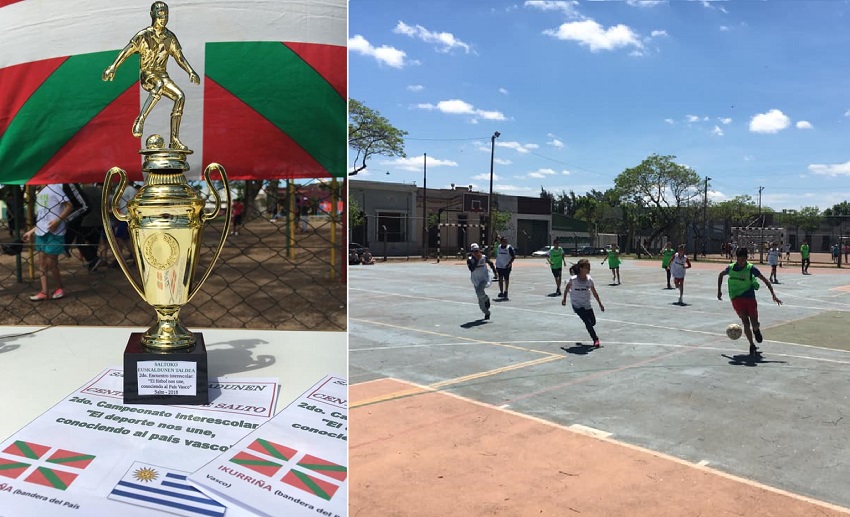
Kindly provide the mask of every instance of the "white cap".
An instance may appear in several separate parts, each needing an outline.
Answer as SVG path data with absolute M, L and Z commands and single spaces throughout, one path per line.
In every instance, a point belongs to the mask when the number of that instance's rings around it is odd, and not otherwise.
M 479 250 L 479 245 L 476 243 L 472 243 L 470 246 L 470 250 L 472 251 Z

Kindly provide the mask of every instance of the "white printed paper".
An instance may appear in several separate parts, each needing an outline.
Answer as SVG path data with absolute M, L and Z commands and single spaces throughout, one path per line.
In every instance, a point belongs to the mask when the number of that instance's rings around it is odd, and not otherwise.
M 193 485 L 232 509 L 239 507 L 261 515 L 274 516 L 315 516 L 342 517 L 347 515 L 348 464 L 347 459 L 347 417 L 348 411 L 347 382 L 345 378 L 329 375 L 322 379 L 267 423 L 251 433 L 233 447 L 187 478 Z
M 143 517 L 158 513 L 151 508 L 107 498 L 135 465 L 145 464 L 170 471 L 192 472 L 227 451 L 247 434 L 269 420 L 275 410 L 278 388 L 276 378 L 240 379 L 217 378 L 209 382 L 210 405 L 204 406 L 123 405 L 123 371 L 119 368 L 111 368 L 103 372 L 0 444 L 0 513 L 5 517 L 29 517 L 35 515 L 54 515 Z M 247 515 L 244 511 L 233 509 L 226 516 Z
M 197 363 L 186 361 L 139 361 L 137 365 L 138 394 L 143 396 L 152 395 L 182 395 L 195 396 L 197 392 Z

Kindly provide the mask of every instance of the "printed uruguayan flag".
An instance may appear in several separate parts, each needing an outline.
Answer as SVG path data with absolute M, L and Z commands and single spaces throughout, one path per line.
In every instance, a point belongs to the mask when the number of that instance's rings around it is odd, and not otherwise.
M 186 479 L 187 473 L 134 461 L 132 466 L 108 495 L 109 499 L 155 509 L 183 516 L 223 516 L 226 508 L 190 485 Z

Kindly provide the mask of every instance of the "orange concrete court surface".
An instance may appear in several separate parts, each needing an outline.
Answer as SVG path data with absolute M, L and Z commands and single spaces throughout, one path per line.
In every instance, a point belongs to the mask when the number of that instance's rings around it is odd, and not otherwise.
M 445 393 L 437 392 L 392 379 L 382 379 L 351 386 L 350 513 L 352 517 L 472 516 L 489 515 L 524 516 L 544 515 L 555 516 L 766 516 L 801 517 L 850 515 L 850 511 L 723 473 L 710 468 L 591 434 L 591 430 L 572 429 Z

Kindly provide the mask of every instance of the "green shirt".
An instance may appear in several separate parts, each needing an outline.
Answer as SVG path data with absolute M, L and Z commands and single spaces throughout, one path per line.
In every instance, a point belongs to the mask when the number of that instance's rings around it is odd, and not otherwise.
M 549 252 L 549 257 L 550 265 L 552 269 L 561 269 L 563 266 L 563 259 L 564 253 L 563 248 L 559 247 L 555 248 L 555 247 L 551 248 Z
M 663 251 L 662 264 L 662 268 L 667 268 L 669 266 L 674 254 L 674 250 L 671 248 L 665 248 Z
M 809 258 L 809 250 L 810 248 L 808 244 L 803 244 L 800 249 L 800 252 L 803 259 L 805 259 Z

